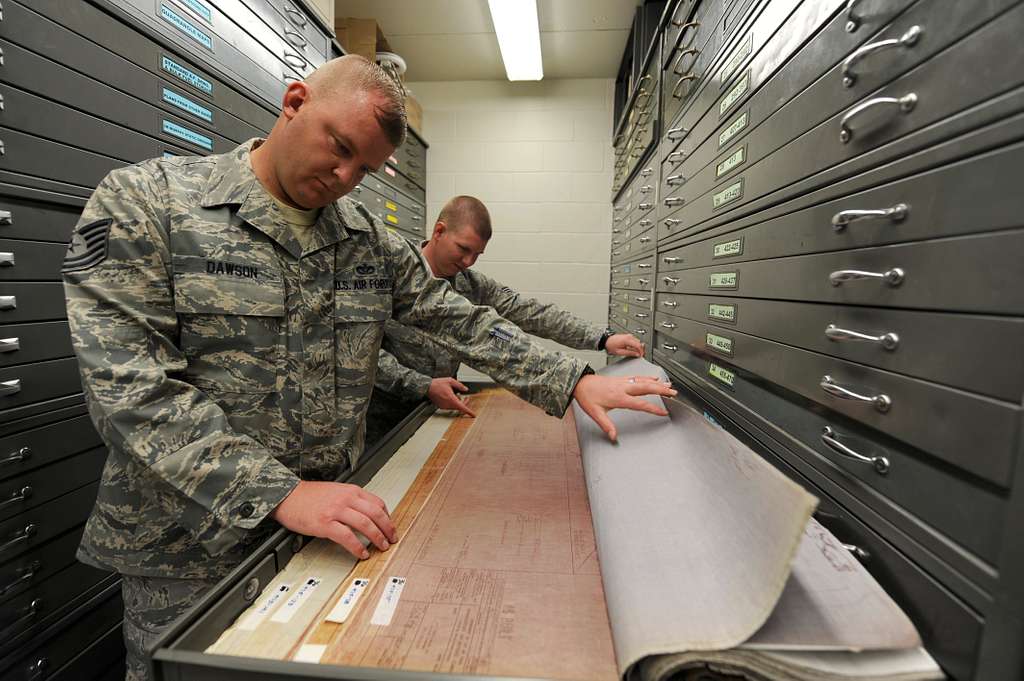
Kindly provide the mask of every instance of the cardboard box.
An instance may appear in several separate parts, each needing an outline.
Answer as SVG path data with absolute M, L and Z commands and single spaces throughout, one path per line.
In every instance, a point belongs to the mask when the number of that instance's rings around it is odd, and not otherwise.
M 376 60 L 376 51 L 392 51 L 375 19 L 369 19 L 349 17 L 336 17 L 335 22 L 335 29 L 337 38 L 347 54 L 358 54 L 372 61 Z
M 409 126 L 416 130 L 418 133 L 422 133 L 423 109 L 411 92 L 407 94 L 405 103 L 407 118 Z

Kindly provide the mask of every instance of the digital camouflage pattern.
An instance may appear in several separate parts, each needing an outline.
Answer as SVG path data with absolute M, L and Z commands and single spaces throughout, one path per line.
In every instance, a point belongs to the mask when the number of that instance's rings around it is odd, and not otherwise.
M 71 242 L 64 277 L 69 322 L 91 418 L 110 450 L 93 512 L 88 521 L 78 556 L 86 563 L 132 575 L 183 578 L 221 577 L 276 526 L 267 516 L 301 479 L 332 480 L 355 464 L 363 445 L 364 416 L 375 376 L 385 321 L 391 317 L 435 335 L 442 348 L 492 375 L 518 395 L 556 415 L 564 413 L 585 363 L 544 350 L 488 308 L 473 305 L 431 274 L 419 253 L 359 205 L 345 198 L 324 209 L 304 250 L 251 169 L 249 155 L 254 139 L 223 155 L 155 159 L 111 172 L 96 189 L 75 230 L 93 235 L 96 223 L 107 220 L 102 250 L 83 237 Z

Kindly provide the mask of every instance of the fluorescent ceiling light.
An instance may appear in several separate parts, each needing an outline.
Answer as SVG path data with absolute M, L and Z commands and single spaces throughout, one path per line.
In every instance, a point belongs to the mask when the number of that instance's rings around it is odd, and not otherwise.
M 543 78 L 543 72 L 536 0 L 487 0 L 507 75 L 509 81 L 526 80 L 539 80 Z

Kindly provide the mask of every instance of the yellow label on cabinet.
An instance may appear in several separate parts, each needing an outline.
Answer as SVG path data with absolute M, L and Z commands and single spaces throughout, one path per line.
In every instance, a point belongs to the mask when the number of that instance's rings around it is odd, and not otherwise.
M 725 272 L 711 273 L 709 276 L 709 288 L 719 288 L 736 289 L 738 286 L 738 272 L 732 271 L 730 272 Z
M 707 314 L 709 318 L 732 323 L 736 322 L 736 305 L 714 304 L 708 304 L 708 309 Z
M 706 335 L 706 346 L 710 349 L 731 357 L 733 354 L 733 339 L 708 332 Z
M 730 387 L 734 387 L 735 374 L 728 370 L 713 363 L 709 363 L 709 375 L 724 383 Z
M 397 204 L 394 203 L 390 201 L 385 201 L 385 205 L 389 210 L 396 211 L 398 207 Z
M 385 215 L 385 219 L 393 224 L 398 224 L 399 222 L 398 218 L 396 216 L 389 214 Z

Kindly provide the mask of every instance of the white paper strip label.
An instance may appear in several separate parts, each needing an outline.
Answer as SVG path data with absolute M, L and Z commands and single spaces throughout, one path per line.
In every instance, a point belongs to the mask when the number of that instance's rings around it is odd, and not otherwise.
M 287 623 L 304 602 L 307 596 L 315 590 L 321 584 L 321 579 L 317 577 L 309 577 L 295 593 L 274 614 L 270 620 L 274 622 Z
M 394 613 L 397 608 L 400 596 L 406 582 L 406 578 L 402 577 L 390 577 L 382 593 L 373 616 L 370 624 L 384 626 L 389 625 Z
M 291 588 L 291 584 L 280 584 L 273 592 L 268 595 L 259 608 L 251 612 L 239 625 L 239 629 L 244 630 L 253 630 L 265 619 L 268 614 L 287 594 Z
M 370 581 L 368 579 L 357 578 L 352 580 L 350 585 L 336 605 L 327 617 L 327 621 L 338 623 L 344 623 Z
M 311 644 L 304 644 L 299 648 L 292 661 L 310 663 L 319 663 L 326 650 L 327 645 Z

